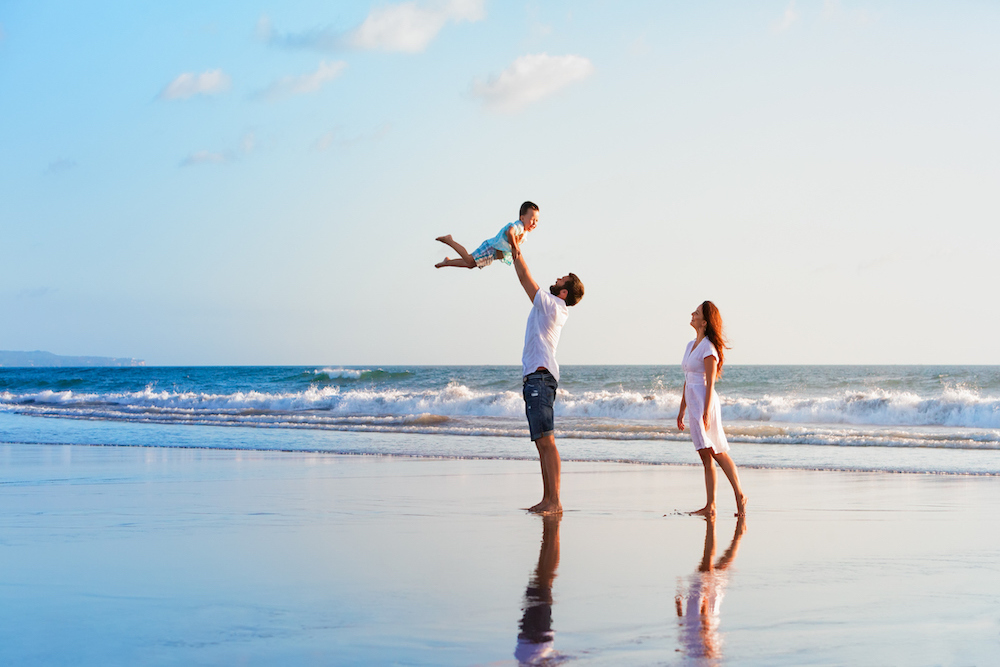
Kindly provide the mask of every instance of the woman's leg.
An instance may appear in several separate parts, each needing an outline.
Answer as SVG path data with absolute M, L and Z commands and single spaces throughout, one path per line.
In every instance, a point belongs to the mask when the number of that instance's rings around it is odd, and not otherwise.
M 714 468 L 713 451 L 711 448 L 704 448 L 697 451 L 702 461 L 704 469 L 706 487 L 707 501 L 705 507 L 689 513 L 693 515 L 712 516 L 715 514 L 716 480 L 716 473 Z
M 727 452 L 712 454 L 714 458 L 719 464 L 732 486 L 734 491 L 737 507 L 737 511 L 736 516 L 741 517 L 745 516 L 746 510 L 747 496 L 743 493 L 735 464 Z

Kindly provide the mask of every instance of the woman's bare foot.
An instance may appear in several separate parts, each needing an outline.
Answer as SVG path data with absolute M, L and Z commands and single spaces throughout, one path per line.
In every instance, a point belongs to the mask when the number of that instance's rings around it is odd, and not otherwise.
M 746 517 L 746 508 L 748 501 L 748 496 L 744 495 L 737 499 L 737 513 L 733 516 L 742 517 Z
M 448 244 L 452 241 L 452 237 L 449 233 L 449 235 L 440 236 L 435 239 L 436 240 L 443 243 Z
M 716 512 L 716 509 L 714 505 L 708 505 L 698 510 L 688 512 L 689 515 L 706 516 L 704 517 L 714 516 Z

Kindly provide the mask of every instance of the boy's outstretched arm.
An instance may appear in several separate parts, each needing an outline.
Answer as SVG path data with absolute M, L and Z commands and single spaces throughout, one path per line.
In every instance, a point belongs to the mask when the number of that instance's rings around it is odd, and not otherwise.
M 506 233 L 506 237 L 512 249 L 512 258 L 517 259 L 520 255 L 519 244 L 517 238 L 514 233 L 513 227 L 508 227 Z
M 532 304 L 539 289 L 538 285 L 534 280 L 524 260 L 523 254 L 519 254 L 514 260 L 514 265 L 518 278 L 528 297 Z

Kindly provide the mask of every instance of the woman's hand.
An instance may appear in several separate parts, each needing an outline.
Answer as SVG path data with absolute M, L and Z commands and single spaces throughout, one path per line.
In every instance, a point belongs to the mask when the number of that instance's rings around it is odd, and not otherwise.
M 684 414 L 682 410 L 677 416 L 676 421 L 678 430 L 683 431 L 685 430 L 684 419 Z
M 702 419 L 705 430 L 708 431 L 709 429 L 709 412 L 706 406 Z

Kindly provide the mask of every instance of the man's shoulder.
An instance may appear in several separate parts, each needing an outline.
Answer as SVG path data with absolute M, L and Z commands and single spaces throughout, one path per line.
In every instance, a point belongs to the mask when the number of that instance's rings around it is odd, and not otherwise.
M 564 300 L 552 294 L 546 290 L 540 287 L 536 293 L 534 301 L 534 306 L 551 312 L 554 314 L 560 312 L 564 314 L 568 314 L 568 308 Z

